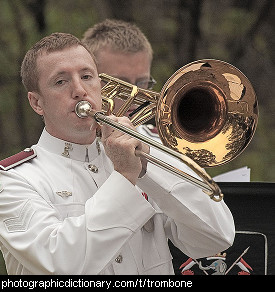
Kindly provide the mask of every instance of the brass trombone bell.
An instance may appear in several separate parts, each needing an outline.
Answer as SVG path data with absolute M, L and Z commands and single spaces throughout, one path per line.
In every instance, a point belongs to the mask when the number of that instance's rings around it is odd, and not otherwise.
M 123 116 L 132 103 L 142 108 L 134 114 L 131 119 L 134 125 L 139 125 L 154 117 L 161 141 L 166 146 L 189 157 L 202 167 L 212 167 L 224 164 L 232 160 L 244 150 L 251 140 L 255 132 L 258 120 L 258 104 L 256 95 L 250 82 L 242 72 L 230 64 L 219 60 L 206 59 L 193 62 L 184 66 L 177 71 L 167 80 L 160 93 L 139 88 L 131 84 L 101 73 L 100 77 L 106 84 L 102 89 L 103 103 L 108 104 L 114 97 L 126 100 L 123 106 L 116 115 Z

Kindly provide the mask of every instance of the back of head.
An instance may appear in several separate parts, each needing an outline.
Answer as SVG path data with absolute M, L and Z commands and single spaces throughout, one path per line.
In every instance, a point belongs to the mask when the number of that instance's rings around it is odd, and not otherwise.
M 85 32 L 82 40 L 96 57 L 98 51 L 104 48 L 109 47 L 114 51 L 135 53 L 142 51 L 148 52 L 151 61 L 153 53 L 151 45 L 146 37 L 140 29 L 134 24 L 120 20 L 115 20 L 107 19 L 90 28 Z

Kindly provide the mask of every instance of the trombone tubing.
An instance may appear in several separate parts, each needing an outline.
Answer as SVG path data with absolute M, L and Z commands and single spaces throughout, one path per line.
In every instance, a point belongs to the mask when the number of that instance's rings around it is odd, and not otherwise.
M 152 139 L 146 136 L 141 134 L 136 131 L 121 124 L 112 120 L 100 112 L 94 112 L 91 110 L 86 112 L 86 114 L 94 118 L 98 122 L 102 122 L 114 128 L 135 138 L 157 149 L 169 154 L 178 159 L 182 160 L 182 155 L 179 153 L 167 147 L 166 147 Z M 136 156 L 143 156 L 147 160 L 152 163 L 168 171 L 173 174 L 177 175 L 179 177 L 208 192 L 214 192 L 207 184 L 200 180 L 165 162 L 153 156 L 148 154 L 141 151 L 136 151 Z

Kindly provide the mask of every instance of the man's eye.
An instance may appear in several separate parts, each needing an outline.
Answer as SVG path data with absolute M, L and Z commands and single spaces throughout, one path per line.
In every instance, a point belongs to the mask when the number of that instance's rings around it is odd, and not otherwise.
M 58 80 L 56 83 L 56 85 L 61 85 L 65 83 L 65 80 Z
M 91 79 L 93 77 L 91 75 L 85 74 L 87 75 L 83 75 L 82 79 L 87 80 Z

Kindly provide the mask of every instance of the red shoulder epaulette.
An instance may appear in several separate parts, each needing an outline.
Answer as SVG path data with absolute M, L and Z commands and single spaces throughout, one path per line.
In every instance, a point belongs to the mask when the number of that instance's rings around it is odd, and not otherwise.
M 32 159 L 37 156 L 35 151 L 31 148 L 26 148 L 26 149 L 14 155 L 0 161 L 0 170 L 4 170 L 5 171 L 15 167 L 23 163 Z

